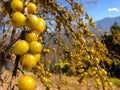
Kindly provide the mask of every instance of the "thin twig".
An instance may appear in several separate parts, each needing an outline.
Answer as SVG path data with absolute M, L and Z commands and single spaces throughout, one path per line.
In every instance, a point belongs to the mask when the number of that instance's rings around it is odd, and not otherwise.
M 14 87 L 13 82 L 17 74 L 18 67 L 20 55 L 19 57 L 18 55 L 15 61 L 15 66 L 13 70 L 12 77 L 11 78 L 10 85 L 9 85 L 7 90 L 14 90 Z

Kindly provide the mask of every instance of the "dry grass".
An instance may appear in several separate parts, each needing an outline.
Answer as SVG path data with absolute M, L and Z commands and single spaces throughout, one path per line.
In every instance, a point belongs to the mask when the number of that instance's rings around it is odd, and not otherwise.
M 61 78 L 61 80 L 59 76 L 60 75 L 54 75 L 50 78 L 52 83 L 52 88 L 49 90 L 101 90 L 103 89 L 99 89 L 96 85 L 95 83 L 92 79 L 88 79 L 86 82 L 79 84 L 78 81 L 78 77 L 70 76 L 71 77 L 62 75 Z M 36 81 L 36 90 L 45 90 L 45 88 L 39 79 L 40 78 L 38 78 L 34 75 L 32 73 L 26 72 L 25 75 L 29 75 L 33 77 Z M 9 82 L 11 79 L 11 75 L 9 71 L 6 71 L 4 74 L 4 78 L 5 78 L 4 80 L 3 89 L 0 89 L 1 90 L 7 90 L 8 84 L 9 86 Z M 20 72 L 17 78 L 17 79 L 13 80 L 12 80 L 14 84 L 17 84 L 18 79 L 19 79 L 22 75 Z M 109 89 L 112 90 L 120 90 L 120 86 L 118 86 L 114 86 L 113 89 Z M 115 85 L 115 83 L 116 79 L 114 79 L 112 78 L 111 80 L 113 83 Z M 117 83 L 119 83 L 119 85 L 120 85 L 120 80 L 117 79 Z M 17 86 L 16 85 L 14 90 L 18 90 Z M 58 89 L 59 88 L 61 89 Z
M 120 79 L 116 78 L 110 78 L 110 81 L 115 85 L 118 87 L 120 87 Z

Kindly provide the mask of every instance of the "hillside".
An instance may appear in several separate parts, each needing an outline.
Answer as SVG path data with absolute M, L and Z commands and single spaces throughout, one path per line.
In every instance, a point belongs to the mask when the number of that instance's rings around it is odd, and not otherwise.
M 120 25 L 120 15 L 119 17 L 115 17 L 111 18 L 107 17 L 101 20 L 97 21 L 96 20 L 96 24 L 98 29 L 102 30 L 102 33 L 104 33 L 107 29 L 110 33 L 110 28 L 114 23 L 115 22 L 119 23 L 117 24 Z M 94 33 L 96 33 L 95 30 L 91 29 Z

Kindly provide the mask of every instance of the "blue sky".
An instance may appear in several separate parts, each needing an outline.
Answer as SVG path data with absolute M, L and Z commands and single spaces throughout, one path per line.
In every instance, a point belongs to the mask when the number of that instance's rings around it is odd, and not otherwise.
M 90 7 L 86 9 L 88 13 L 94 20 L 94 21 L 102 19 L 106 17 L 113 17 L 120 16 L 120 0 L 98 0 L 98 2 Z
M 120 0 L 74 0 L 77 1 L 84 3 L 85 12 L 86 10 L 90 16 L 94 19 L 94 21 L 100 20 L 106 17 L 113 17 L 120 16 Z M 57 0 L 61 5 L 66 6 L 67 6 L 67 4 L 61 0 Z M 97 1 L 97 3 L 93 3 L 85 4 L 88 2 L 95 2 L 93 1 Z

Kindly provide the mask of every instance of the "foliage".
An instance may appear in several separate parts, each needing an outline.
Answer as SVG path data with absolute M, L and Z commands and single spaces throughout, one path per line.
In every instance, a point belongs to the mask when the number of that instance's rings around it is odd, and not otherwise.
M 116 78 L 110 78 L 110 79 L 113 83 L 114 84 L 118 86 L 120 86 L 120 82 L 119 84 L 120 80 Z
M 15 67 L 12 71 L 12 78 L 15 77 L 17 78 L 17 71 L 19 70 L 23 73 L 24 73 L 26 69 L 20 65 L 19 66 L 19 61 L 20 55 L 19 55 L 14 54 L 11 50 L 16 42 L 16 41 L 20 39 L 24 39 L 26 33 L 33 31 L 37 26 L 38 22 L 37 17 L 43 18 L 46 22 L 47 26 L 45 31 L 39 33 L 39 37 L 38 41 L 43 44 L 43 47 L 42 52 L 38 52 L 41 54 L 41 58 L 35 67 L 34 67 L 27 71 L 32 71 L 42 82 L 46 87 L 46 89 L 49 89 L 52 84 L 53 83 L 48 80 L 51 75 L 49 67 L 54 65 L 55 62 L 57 66 L 58 67 L 62 68 L 67 65 L 68 65 L 68 70 L 73 74 L 71 75 L 78 76 L 79 78 L 79 83 L 81 83 L 85 79 L 93 77 L 98 85 L 99 86 L 104 90 L 106 90 L 111 87 L 107 86 L 109 85 L 109 80 L 107 77 L 107 71 L 105 70 L 105 66 L 104 62 L 110 65 L 113 61 L 107 56 L 109 56 L 108 51 L 106 48 L 100 41 L 90 30 L 88 26 L 88 24 L 97 30 L 96 25 L 91 17 L 84 10 L 82 3 L 76 2 L 74 1 L 76 0 L 62 0 L 70 7 L 68 8 L 67 8 L 61 5 L 56 1 L 58 0 L 32 0 L 29 2 L 34 2 L 37 6 L 37 10 L 35 13 L 31 12 L 35 15 L 32 15 L 28 12 L 26 12 L 27 2 L 29 0 L 22 0 L 24 3 L 24 10 L 20 12 L 27 18 L 28 22 L 23 25 L 23 23 L 21 25 L 21 26 L 14 25 L 14 21 L 13 20 L 11 24 L 11 18 L 14 14 L 16 12 L 11 10 L 13 9 L 7 7 L 10 6 L 11 0 L 6 1 L 8 2 L 0 1 L 2 7 L 0 13 L 0 20 L 7 18 L 7 20 L 2 22 L 1 25 L 3 28 L 1 37 L 0 48 L 0 56 L 1 64 L 5 66 L 5 63 L 9 61 L 13 61 L 11 56 L 13 55 L 17 56 L 14 59 L 14 63 Z M 60 65 L 64 63 L 61 62 L 66 62 L 66 64 L 64 65 Z M 25 20 L 21 21 L 22 23 L 27 19 L 22 18 Z M 12 89 L 14 87 L 14 83 L 13 85 Z M 60 74 L 62 74 L 61 72 L 60 70 Z M 12 90 L 11 88 L 9 89 Z M 11 83 L 10 86 L 11 87 Z
M 120 26 L 118 26 L 116 22 L 115 22 L 113 26 L 111 27 L 111 31 L 113 38 L 114 43 L 116 43 L 120 45 L 120 37 L 119 39 L 120 35 Z
M 102 38 L 103 38 L 102 42 L 105 44 L 109 52 L 110 56 L 113 61 L 113 64 L 111 66 L 107 65 L 110 67 L 112 68 L 108 68 L 109 70 L 109 72 L 111 76 L 120 77 L 119 73 L 120 67 L 119 68 L 120 64 L 120 49 L 119 51 L 120 45 L 119 37 L 120 33 L 120 26 L 118 26 L 116 22 L 115 22 L 113 26 L 111 26 L 111 33 L 110 35 L 107 31 Z

